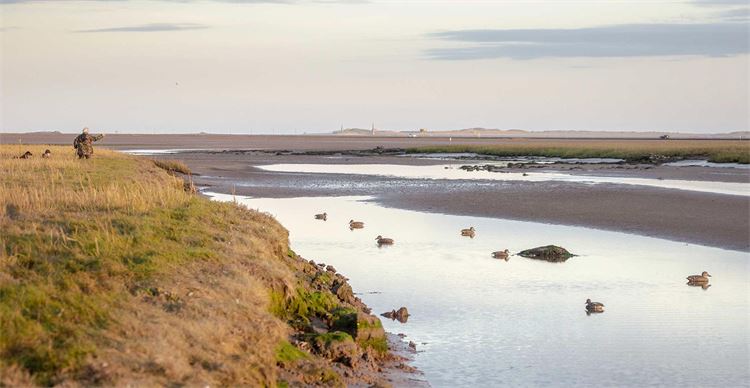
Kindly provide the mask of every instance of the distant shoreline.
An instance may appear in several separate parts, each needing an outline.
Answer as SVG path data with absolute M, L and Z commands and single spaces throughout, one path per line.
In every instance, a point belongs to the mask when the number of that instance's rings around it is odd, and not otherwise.
M 368 134 L 311 133 L 297 134 L 253 134 L 193 133 L 125 133 L 91 130 L 96 133 L 105 133 L 108 137 L 115 138 L 119 141 L 140 137 L 168 139 L 175 140 L 189 138 L 197 138 L 211 141 L 211 142 L 228 138 L 253 138 L 262 139 L 269 138 L 284 139 L 307 138 L 348 139 L 364 139 L 379 140 L 383 139 L 420 140 L 446 140 L 450 139 L 465 140 L 473 142 L 487 140 L 641 140 L 665 140 L 659 138 L 659 133 L 590 132 L 585 135 L 578 133 L 573 134 L 565 131 L 529 132 L 521 134 L 483 134 L 479 136 L 468 133 L 435 132 L 412 137 L 408 132 L 394 132 L 388 131 L 378 132 L 374 135 Z M 65 142 L 67 138 L 77 136 L 79 132 L 42 131 L 40 132 L 8 132 L 0 133 L 0 144 L 17 144 L 19 140 L 23 143 L 46 141 L 52 144 Z M 720 141 L 725 140 L 750 141 L 750 132 L 746 134 L 740 135 L 732 133 L 708 134 L 684 133 L 670 135 L 669 140 L 703 140 Z
M 265 138 L 269 137 L 278 138 L 299 138 L 303 137 L 328 138 L 369 139 L 375 140 L 392 138 L 401 139 L 430 139 L 445 140 L 449 139 L 464 140 L 521 140 L 525 139 L 550 140 L 662 140 L 660 136 L 668 134 L 670 140 L 727 140 L 750 141 L 750 131 L 739 131 L 723 133 L 688 133 L 645 131 L 630 132 L 618 131 L 611 132 L 601 131 L 524 131 L 520 132 L 508 131 L 483 131 L 477 132 L 465 131 L 438 131 L 423 133 L 412 131 L 376 131 L 374 135 L 367 130 L 367 133 L 349 132 L 341 133 L 337 131 L 333 132 L 292 134 L 279 134 L 203 133 L 125 133 L 113 132 L 104 130 L 107 136 L 127 138 L 138 137 L 145 137 L 188 138 L 197 137 L 210 140 L 229 138 Z M 32 132 L 12 132 L 0 133 L 0 144 L 7 144 L 18 143 L 19 138 L 23 144 L 46 139 L 51 144 L 59 144 L 62 137 L 76 136 L 79 132 L 41 131 Z
M 530 155 L 568 157 L 617 157 L 630 161 L 647 162 L 656 155 L 655 163 L 674 157 L 678 160 L 692 157 L 703 158 L 717 162 L 731 162 L 750 163 L 750 141 L 744 140 L 700 139 L 680 139 L 662 140 L 655 138 L 648 139 L 582 138 L 492 138 L 460 137 L 349 136 L 319 135 L 222 135 L 214 134 L 198 135 L 161 135 L 108 134 L 99 146 L 117 150 L 128 149 L 187 149 L 212 151 L 239 150 L 291 152 L 339 152 L 373 150 L 399 150 L 413 152 L 479 152 L 491 155 L 504 156 Z M 0 134 L 0 144 L 41 144 L 66 145 L 71 144 L 75 134 L 51 133 Z

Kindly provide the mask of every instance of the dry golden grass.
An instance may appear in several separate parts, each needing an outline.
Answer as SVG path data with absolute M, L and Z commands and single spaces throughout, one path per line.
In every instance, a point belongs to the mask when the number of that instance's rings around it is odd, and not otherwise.
M 155 172 L 141 165 L 133 175 L 119 176 L 115 179 L 110 175 L 119 172 L 125 165 L 134 163 L 134 157 L 107 150 L 97 150 L 93 160 L 79 160 L 67 147 L 51 146 L 36 146 L 2 145 L 0 149 L 0 169 L 4 183 L 0 187 L 0 197 L 5 203 L 14 205 L 21 213 L 54 212 L 124 211 L 130 214 L 142 213 L 157 207 L 178 205 L 188 200 L 190 196 L 178 189 L 182 187 L 182 181 L 165 175 L 157 178 Z M 11 159 L 26 150 L 31 150 L 35 156 L 31 159 Z M 39 156 L 46 149 L 52 150 L 52 157 L 44 160 Z M 0 216 L 5 215 L 9 208 L 3 205 L 0 209 Z M 143 177 L 139 173 L 147 173 L 152 179 L 142 181 Z
M 582 158 L 620 158 L 630 161 L 649 161 L 659 157 L 683 159 L 688 158 L 706 158 L 711 161 L 724 162 L 750 163 L 750 141 L 732 140 L 621 140 L 615 139 L 599 140 L 577 139 L 560 139 L 556 140 L 542 139 L 508 139 L 488 145 L 467 145 L 435 146 L 421 147 L 409 150 L 411 152 L 473 152 L 490 155 L 503 156 L 536 156 Z
M 271 293 L 292 299 L 299 282 L 293 271 L 294 263 L 288 257 L 287 231 L 269 216 L 230 204 L 212 202 L 184 192 L 182 181 L 167 174 L 148 160 L 99 149 L 92 160 L 78 160 L 68 147 L 0 145 L 0 334 L 0 385 L 48 384 L 117 385 L 275 385 L 277 376 L 276 349 L 287 337 L 289 326 L 270 313 Z M 31 160 L 11 159 L 29 149 L 35 155 Z M 46 148 L 52 149 L 52 159 L 43 159 L 38 156 Z
M 153 159 L 154 164 L 159 167 L 171 173 L 179 173 L 187 175 L 193 174 L 190 169 L 183 161 L 176 160 Z

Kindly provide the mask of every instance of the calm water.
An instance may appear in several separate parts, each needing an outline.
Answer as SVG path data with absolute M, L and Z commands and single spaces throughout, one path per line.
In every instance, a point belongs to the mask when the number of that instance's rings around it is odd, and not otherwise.
M 503 164 L 512 163 L 526 163 L 549 164 L 557 163 L 561 162 L 565 163 L 586 164 L 610 164 L 624 162 L 624 159 L 614 158 L 572 158 L 550 157 L 498 157 L 490 155 L 485 155 L 474 153 L 418 153 L 416 154 L 407 154 L 402 156 L 407 157 L 426 159 L 450 160 L 461 159 L 472 159 L 476 161 L 489 160 L 497 161 Z
M 704 160 L 682 160 L 684 161 L 679 161 L 667 163 L 664 164 L 668 166 L 685 167 L 689 167 L 696 166 L 701 167 L 724 168 L 750 169 L 750 164 L 730 163 L 719 163 L 711 162 Z
M 482 171 L 465 171 L 454 165 L 411 166 L 376 164 L 351 165 L 339 164 L 275 164 L 257 167 L 267 171 L 367 175 L 420 179 L 477 180 L 517 181 L 540 182 L 552 181 L 557 182 L 574 182 L 588 184 L 614 184 L 635 185 L 733 195 L 750 196 L 750 184 L 745 183 L 659 179 L 624 177 L 615 177 L 580 175 L 550 172 L 527 172 L 525 177 L 522 173 L 506 173 Z
M 211 151 L 207 149 L 130 149 L 128 150 L 120 150 L 120 152 L 133 155 L 142 156 L 167 155 L 172 154 L 176 154 L 184 152 Z
M 350 279 L 353 287 L 376 314 L 406 305 L 412 314 L 406 324 L 383 319 L 387 331 L 404 334 L 419 345 L 415 363 L 434 387 L 515 385 L 530 386 L 580 385 L 585 386 L 747 386 L 750 380 L 748 283 L 750 254 L 632 235 L 574 227 L 484 218 L 442 215 L 384 208 L 362 198 L 342 197 L 277 199 L 237 198 L 248 207 L 271 213 L 290 230 L 291 247 L 306 258 L 331 264 Z M 490 252 L 507 248 L 512 252 L 547 244 L 562 245 L 578 255 L 564 263 L 541 262 L 514 256 L 507 262 L 490 258 Z M 686 285 L 685 276 L 705 270 L 713 274 L 712 286 L 706 290 Z M 606 304 L 606 313 L 587 316 L 583 307 L 587 297 Z M 374 238 L 379 234 L 396 239 L 395 246 L 377 248 Z M 366 222 L 366 229 L 350 231 L 346 225 L 351 218 Z M 459 229 L 471 226 L 478 230 L 474 239 L 459 236 Z M 328 221 L 313 220 L 313 213 L 328 212 Z M 216 200 L 232 200 L 231 196 L 215 194 Z

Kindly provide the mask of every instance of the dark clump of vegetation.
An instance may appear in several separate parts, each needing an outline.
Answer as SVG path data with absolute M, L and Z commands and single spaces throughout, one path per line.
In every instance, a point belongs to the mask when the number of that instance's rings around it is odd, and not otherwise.
M 311 336 L 314 340 L 319 342 L 323 344 L 329 345 L 334 342 L 353 341 L 353 339 L 351 335 L 347 333 L 339 331 L 330 332 L 319 334 L 312 334 Z
M 376 353 L 383 354 L 387 352 L 389 348 L 388 347 L 387 340 L 384 338 L 370 338 L 357 342 L 363 348 L 369 348 L 375 351 Z
M 281 292 L 271 292 L 271 304 L 270 311 L 277 317 L 293 323 L 298 323 L 304 325 L 309 324 L 311 318 L 315 316 L 324 317 L 328 315 L 330 310 L 334 309 L 338 304 L 334 296 L 330 292 L 316 291 L 310 291 L 302 287 L 298 287 L 295 293 L 291 297 L 287 297 Z
M 357 319 L 358 313 L 356 309 L 349 307 L 340 307 L 332 310 L 331 325 L 331 329 L 337 331 L 343 331 L 353 335 L 357 335 Z
M 555 262 L 563 262 L 570 258 L 575 256 L 564 248 L 553 245 L 539 247 L 525 250 L 518 253 L 519 256 L 533 259 L 537 259 Z
M 531 139 L 510 139 L 488 145 L 452 145 L 423 147 L 408 149 L 408 153 L 473 153 L 501 157 L 516 157 L 527 156 L 573 158 L 614 158 L 633 163 L 660 163 L 666 161 L 689 159 L 705 159 L 712 162 L 726 163 L 730 162 L 746 164 L 750 163 L 750 142 L 738 140 L 595 140 L 553 140 Z
M 310 358 L 309 354 L 302 351 L 285 340 L 280 343 L 276 350 L 276 361 L 280 363 L 290 363 L 298 360 Z

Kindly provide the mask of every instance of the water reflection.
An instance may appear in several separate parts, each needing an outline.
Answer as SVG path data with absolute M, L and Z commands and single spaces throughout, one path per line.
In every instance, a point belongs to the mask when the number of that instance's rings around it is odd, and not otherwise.
M 750 380 L 748 348 L 749 254 L 632 235 L 574 227 L 474 217 L 452 216 L 384 208 L 363 198 L 320 198 L 268 199 L 238 199 L 250 207 L 269 212 L 289 229 L 292 248 L 306 258 L 328 263 L 350 278 L 351 286 L 375 312 L 391 311 L 395 306 L 406 306 L 411 314 L 407 323 L 382 319 L 387 331 L 407 334 L 405 340 L 421 344 L 414 362 L 434 387 L 518 385 L 522 386 L 641 386 L 645 385 L 690 386 L 744 386 Z M 559 264 L 530 259 L 496 260 L 489 255 L 500 248 L 515 252 L 556 243 L 579 255 Z M 705 269 L 711 272 L 717 285 L 708 293 L 684 286 L 685 275 Z M 586 297 L 607 303 L 606 313 L 583 316 L 580 309 Z M 379 249 L 372 239 L 378 234 L 397 238 L 397 243 L 387 249 Z M 473 239 L 462 237 L 457 231 L 471 224 L 479 231 Z M 315 221 L 309 209 L 327 209 L 328 222 Z M 351 232 L 347 222 L 352 219 L 367 223 L 366 230 Z M 218 200 L 232 200 L 231 196 L 216 195 Z
M 550 181 L 589 184 L 613 184 L 634 185 L 733 195 L 750 196 L 750 184 L 731 182 L 699 181 L 626 177 L 614 177 L 568 174 L 553 172 L 538 172 L 528 173 L 506 172 L 474 171 L 470 172 L 462 170 L 454 165 L 413 166 L 376 164 L 370 165 L 365 164 L 357 165 L 317 164 L 276 164 L 257 167 L 261 169 L 278 172 L 291 172 L 366 175 L 419 179 L 476 180 L 544 182 Z
M 688 286 L 695 287 L 700 287 L 704 290 L 708 290 L 707 289 L 712 286 L 708 283 L 702 282 L 695 282 L 689 281 L 686 283 Z

